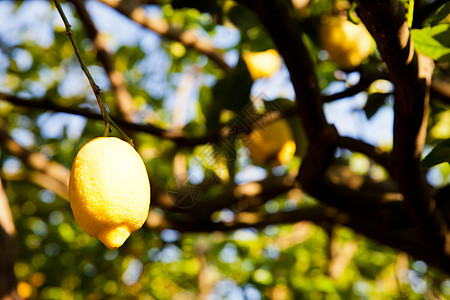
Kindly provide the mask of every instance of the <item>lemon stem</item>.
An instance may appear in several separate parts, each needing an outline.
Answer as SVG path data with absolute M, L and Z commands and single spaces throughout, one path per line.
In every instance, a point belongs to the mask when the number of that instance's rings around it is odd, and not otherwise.
M 112 118 L 107 111 L 105 105 L 101 99 L 102 93 L 100 87 L 96 84 L 85 63 L 76 44 L 73 34 L 71 30 L 71 26 L 58 0 L 53 0 L 54 3 L 62 19 L 66 29 L 66 33 L 74 49 L 74 51 L 82 69 L 86 76 L 94 93 L 104 121 L 105 123 L 105 127 L 104 136 L 108 135 L 110 129 L 110 125 L 115 128 L 124 139 L 134 147 L 133 140 L 114 122 Z
M 412 28 L 413 19 L 414 11 L 414 0 L 409 0 L 408 11 L 408 19 L 407 17 L 408 27 L 411 28 Z
M 105 127 L 103 136 L 106 137 L 108 137 L 110 130 L 110 123 L 106 123 L 105 121 Z
M 347 16 L 349 21 L 356 25 L 357 25 L 361 22 L 360 21 L 355 15 L 355 11 L 357 7 L 357 5 L 354 1 L 351 5 L 351 6 L 347 12 Z

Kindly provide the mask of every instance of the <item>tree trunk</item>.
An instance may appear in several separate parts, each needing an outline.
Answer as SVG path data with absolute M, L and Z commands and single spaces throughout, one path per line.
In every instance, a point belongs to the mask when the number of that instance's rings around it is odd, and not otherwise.
M 16 234 L 15 228 L 8 200 L 1 181 L 0 179 L 0 300 L 21 299 L 16 290 L 16 280 L 14 272 L 14 258 L 16 246 L 15 236 Z

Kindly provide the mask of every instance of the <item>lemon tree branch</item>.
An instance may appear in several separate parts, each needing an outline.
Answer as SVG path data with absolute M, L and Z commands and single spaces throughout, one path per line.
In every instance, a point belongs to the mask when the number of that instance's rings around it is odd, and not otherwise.
M 322 97 L 324 103 L 327 103 L 339 100 L 356 95 L 357 94 L 366 90 L 375 80 L 382 79 L 389 79 L 388 73 L 384 72 L 366 72 L 362 71 L 360 79 L 355 85 L 349 87 L 341 92 L 336 93 L 334 94 L 326 95 Z
M 48 159 L 48 158 L 39 152 L 35 152 L 29 151 L 24 148 L 15 141 L 8 133 L 2 120 L 0 120 L 0 142 L 6 149 L 10 153 L 15 156 L 25 164 L 29 166 L 33 169 L 46 174 L 52 178 L 67 191 L 67 188 L 69 180 L 69 172 L 70 172 L 67 168 L 56 162 Z
M 348 149 L 354 152 L 358 152 L 363 154 L 372 159 L 377 163 L 382 166 L 390 173 L 392 172 L 392 167 L 391 162 L 390 155 L 379 148 L 357 139 L 355 139 L 348 137 L 341 136 L 338 141 L 338 147 Z
M 74 5 L 87 33 L 97 51 L 97 57 L 104 67 L 116 99 L 118 108 L 125 120 L 132 122 L 136 113 L 136 109 L 131 95 L 127 88 L 125 78 L 115 67 L 113 58 L 106 48 L 106 44 L 104 38 L 97 29 L 85 6 L 85 0 L 70 0 Z
M 209 143 L 219 131 L 215 131 L 199 137 L 190 137 L 183 134 L 183 133 L 166 130 L 151 124 L 139 124 L 127 121 L 121 118 L 111 116 L 111 119 L 117 124 L 132 131 L 143 132 L 166 139 L 170 140 L 179 146 L 192 146 Z M 3 93 L 0 92 L 0 99 L 18 106 L 66 113 L 83 116 L 89 119 L 98 120 L 103 120 L 102 115 L 95 112 L 89 109 L 76 107 L 68 107 L 55 104 L 50 98 L 33 98 L 27 99 L 16 96 Z
M 58 0 L 53 0 L 56 7 L 62 19 L 66 29 L 66 33 L 74 49 L 74 51 L 82 69 L 86 76 L 88 80 L 96 98 L 97 102 L 102 114 L 105 124 L 110 123 L 120 134 L 128 142 L 133 145 L 133 141 L 128 136 L 112 119 L 107 111 L 105 106 L 101 98 L 102 93 L 100 88 L 95 82 L 86 65 L 83 59 L 77 46 L 71 30 L 71 26 Z
M 147 133 L 165 139 L 170 140 L 180 147 L 190 147 L 208 143 L 217 138 L 226 138 L 225 132 L 220 130 L 215 130 L 202 136 L 196 137 L 188 136 L 182 133 L 163 129 L 151 124 L 140 124 L 129 122 L 120 118 L 112 117 L 115 122 L 124 128 L 133 131 Z M 66 107 L 56 104 L 50 99 L 46 98 L 32 99 L 25 99 L 20 97 L 7 94 L 0 92 L 0 99 L 18 106 L 66 113 L 82 116 L 94 120 L 102 120 L 102 115 L 85 108 Z M 371 158 L 390 171 L 390 162 L 388 158 L 388 154 L 381 151 L 375 147 L 362 141 L 347 137 L 340 137 L 337 143 L 339 147 L 362 153 Z M 262 123 L 274 121 L 284 116 L 289 116 L 294 113 L 290 111 L 286 111 L 282 114 L 274 114 L 274 116 L 270 114 L 259 119 L 255 122 L 262 122 Z
M 432 60 L 415 52 L 406 18 L 406 7 L 398 0 L 380 1 L 356 0 L 358 7 L 357 12 L 377 43 L 379 51 L 389 70 L 391 79 L 395 87 L 394 94 L 394 135 L 392 159 L 394 175 L 411 213 L 422 229 L 424 234 L 432 243 L 437 255 L 441 260 L 446 270 L 450 270 L 450 249 L 446 246 L 448 242 L 446 226 L 441 220 L 440 213 L 437 209 L 420 166 L 422 148 L 425 142 L 431 82 L 434 66 Z
M 153 19 L 146 18 L 145 12 L 139 1 L 131 0 L 126 1 L 104 0 L 98 0 L 116 10 L 138 24 L 160 35 L 161 37 L 177 41 L 188 47 L 189 47 L 205 55 L 214 62 L 222 69 L 226 71 L 230 71 L 230 67 L 224 59 L 220 51 L 213 46 L 208 40 L 200 40 L 192 31 L 183 31 L 173 27 L 165 20 L 161 18 Z
M 0 179 L 0 259 L 0 299 L 21 299 L 16 290 L 16 278 L 14 272 L 14 260 L 16 245 L 16 231 L 10 207 L 8 199 Z
M 441 77 L 435 76 L 432 78 L 431 87 L 431 95 L 432 99 L 429 100 L 432 100 L 437 99 L 449 105 L 450 101 L 450 78 L 448 77 Z
M 321 226 L 326 227 L 330 224 L 337 224 L 349 227 L 358 232 L 376 240 L 383 242 L 384 244 L 402 251 L 406 251 L 418 259 L 423 260 L 437 267 L 441 267 L 440 261 L 429 248 L 425 247 L 427 241 L 421 236 L 417 234 L 417 228 L 413 227 L 391 228 L 381 229 L 379 221 L 373 216 L 361 216 L 344 213 L 330 207 L 322 206 L 315 206 L 311 207 L 306 207 L 287 212 L 282 212 L 271 214 L 262 214 L 254 212 L 241 211 L 235 215 L 235 219 L 231 222 L 227 223 L 214 223 L 210 221 L 199 221 L 195 219 L 189 219 L 189 221 L 185 221 L 168 218 L 155 222 L 158 217 L 155 212 L 149 216 L 149 222 L 145 225 L 154 230 L 161 230 L 169 228 L 178 230 L 182 232 L 200 232 L 231 231 L 243 228 L 254 228 L 261 229 L 268 225 L 279 224 L 288 224 L 305 221 L 309 221 Z
M 356 95 L 357 94 L 366 90 L 374 81 L 379 79 L 390 80 L 390 76 L 388 72 L 368 72 L 364 70 L 361 70 L 361 77 L 359 81 L 354 85 L 349 87 L 343 91 L 332 94 L 321 96 L 324 103 L 332 102 Z M 435 100 L 439 100 L 447 104 L 450 104 L 450 87 L 449 78 L 441 76 L 433 76 L 431 80 L 430 95 L 432 96 L 431 101 Z
M 236 220 L 231 223 L 214 223 L 208 218 L 199 217 L 204 205 L 212 202 L 205 199 L 190 211 L 174 210 L 173 203 L 167 202 L 167 191 L 157 187 L 153 187 L 153 198 L 155 206 L 164 209 L 168 214 L 156 216 L 157 212 L 151 210 L 147 223 L 147 227 L 154 229 L 172 228 L 182 231 L 194 231 L 199 232 L 221 230 L 226 231 L 249 227 L 260 228 L 270 224 L 284 224 L 308 220 L 320 225 L 330 222 L 347 226 L 363 234 L 382 242 L 387 245 L 410 253 L 418 258 L 435 265 L 438 261 L 434 253 L 430 251 L 416 227 L 412 227 L 412 223 L 402 204 L 402 201 L 394 200 L 386 201 L 390 197 L 385 197 L 396 190 L 383 189 L 376 192 L 372 189 L 361 188 L 355 189 L 350 188 L 344 184 L 336 184 L 329 181 L 319 182 L 323 187 L 322 193 L 318 195 L 323 202 L 338 209 L 322 206 L 298 209 L 294 211 L 272 214 L 260 213 L 261 209 L 254 209 L 250 206 L 236 215 Z M 39 153 L 26 150 L 11 138 L 4 127 L 0 127 L 0 144 L 4 146 L 8 152 L 17 157 L 26 165 L 35 171 L 9 178 L 7 180 L 29 180 L 42 187 L 53 191 L 67 200 L 65 196 L 59 194 L 56 185 L 60 185 L 67 191 L 69 170 Z M 285 193 L 292 185 L 278 186 L 273 182 L 267 181 L 261 191 L 251 197 L 265 197 L 269 195 L 273 198 L 276 194 Z M 224 204 L 229 208 L 246 199 L 236 197 L 234 190 L 227 200 L 233 200 Z M 172 218 L 170 213 L 175 213 L 176 217 Z
M 334 127 L 327 123 L 322 106 L 323 102 L 321 97 L 315 68 L 309 52 L 303 41 L 302 32 L 297 23 L 290 14 L 287 2 L 270 0 L 259 1 L 253 0 L 242 0 L 241 2 L 257 14 L 272 38 L 288 69 L 295 93 L 297 107 L 296 111 L 301 120 L 309 142 L 308 154 L 303 161 L 299 171 L 298 179 L 303 189 L 315 196 L 315 190 L 321 188 L 317 184 L 319 179 L 323 176 L 333 157 L 339 135 Z

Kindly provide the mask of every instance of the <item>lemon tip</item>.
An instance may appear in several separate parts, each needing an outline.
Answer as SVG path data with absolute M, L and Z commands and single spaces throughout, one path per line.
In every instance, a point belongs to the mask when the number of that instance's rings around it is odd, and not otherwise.
M 122 226 L 110 229 L 104 231 L 98 235 L 98 239 L 107 247 L 110 249 L 116 249 L 123 245 L 123 244 L 130 235 L 131 234 L 126 226 Z

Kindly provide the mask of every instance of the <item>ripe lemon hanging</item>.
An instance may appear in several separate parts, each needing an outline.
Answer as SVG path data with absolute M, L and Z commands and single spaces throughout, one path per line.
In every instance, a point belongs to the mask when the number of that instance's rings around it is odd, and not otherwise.
M 76 221 L 85 232 L 101 241 L 110 249 L 115 249 L 121 246 L 130 235 L 141 227 L 147 219 L 150 203 L 150 185 L 146 168 L 141 157 L 129 143 L 114 137 L 100 137 L 90 141 L 81 148 L 74 161 L 71 171 L 69 185 L 69 200 Z
M 255 128 L 244 141 L 250 153 L 250 157 L 255 164 L 262 165 L 268 163 L 274 166 L 287 164 L 291 160 L 295 153 L 296 149 L 296 145 L 290 125 L 285 119 L 280 119 L 267 124 L 267 125 L 262 128 Z
M 243 51 L 243 58 L 246 63 L 251 76 L 255 80 L 264 77 L 269 77 L 279 69 L 281 64 L 281 60 L 279 55 L 277 51 L 273 49 L 270 49 L 265 51 L 257 52 Z
M 331 59 L 343 67 L 356 67 L 374 51 L 374 41 L 362 22 L 356 25 L 349 21 L 345 17 L 337 16 L 323 18 L 323 22 L 319 29 L 319 38 L 323 47 L 329 54 Z

